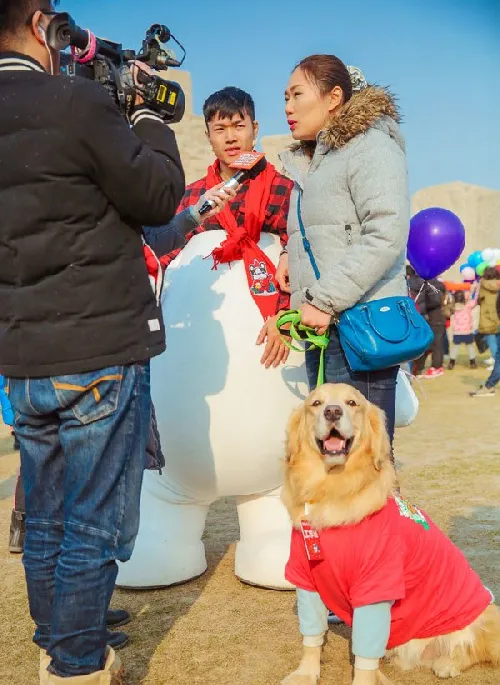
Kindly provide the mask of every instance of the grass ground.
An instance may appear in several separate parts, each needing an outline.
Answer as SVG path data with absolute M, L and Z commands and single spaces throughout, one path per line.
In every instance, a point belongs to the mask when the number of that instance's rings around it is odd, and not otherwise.
M 128 628 L 132 643 L 121 653 L 128 673 L 127 685 L 276 685 L 298 662 L 300 642 L 295 615 L 294 593 L 268 591 L 243 585 L 233 576 L 234 546 L 239 534 L 234 503 L 227 498 L 212 507 L 205 536 L 209 570 L 203 577 L 187 584 L 166 590 L 140 592 L 116 591 L 113 605 L 128 609 L 135 616 Z M 421 410 L 415 425 L 397 432 L 396 453 L 401 466 L 402 492 L 425 509 L 465 553 L 488 587 L 500 597 L 500 395 L 491 399 L 469 399 L 466 393 L 487 376 L 484 370 L 472 371 L 459 367 L 439 379 L 423 382 L 426 398 L 421 396 Z M 8 685 L 37 685 L 37 649 L 30 643 L 32 625 L 27 606 L 21 559 L 7 552 L 8 529 L 19 454 L 12 452 L 12 440 L 6 429 L 0 430 L 0 683 Z M 350 684 L 348 631 L 343 627 L 330 630 L 321 683 Z M 477 666 L 457 679 L 457 685 L 500 685 L 500 672 Z M 434 685 L 440 681 L 427 671 L 401 675 L 385 670 L 400 685 Z

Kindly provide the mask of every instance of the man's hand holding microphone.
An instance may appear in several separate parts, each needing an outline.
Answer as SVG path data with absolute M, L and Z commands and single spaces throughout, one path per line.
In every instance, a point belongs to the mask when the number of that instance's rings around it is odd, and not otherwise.
M 197 203 L 190 208 L 191 213 L 198 223 L 215 216 L 223 210 L 228 202 L 235 198 L 237 193 L 238 188 L 225 188 L 225 182 L 222 182 L 206 191 L 204 195 L 201 196 Z M 207 201 L 214 205 L 213 207 L 201 215 L 199 210 L 205 205 Z

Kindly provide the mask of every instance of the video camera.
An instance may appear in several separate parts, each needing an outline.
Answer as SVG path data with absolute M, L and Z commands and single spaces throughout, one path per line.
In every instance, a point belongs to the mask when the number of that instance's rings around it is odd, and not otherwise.
M 185 113 L 185 95 L 180 85 L 176 82 L 167 80 L 156 74 L 149 74 L 141 70 L 138 75 L 139 87 L 134 81 L 128 62 L 135 60 L 143 63 L 156 70 L 163 70 L 169 67 L 181 67 L 187 53 L 165 25 L 155 24 L 147 31 L 140 53 L 131 50 L 123 49 L 121 44 L 98 38 L 88 30 L 80 29 L 68 13 L 58 13 L 52 19 L 47 30 L 47 43 L 54 49 L 61 52 L 71 46 L 71 54 L 62 54 L 62 71 L 71 77 L 76 75 L 93 80 L 101 84 L 113 98 L 124 115 L 128 117 L 132 113 L 137 93 L 143 98 L 144 104 L 160 115 L 166 123 L 178 123 Z M 183 51 L 182 61 L 176 61 L 174 53 L 163 46 L 172 38 Z

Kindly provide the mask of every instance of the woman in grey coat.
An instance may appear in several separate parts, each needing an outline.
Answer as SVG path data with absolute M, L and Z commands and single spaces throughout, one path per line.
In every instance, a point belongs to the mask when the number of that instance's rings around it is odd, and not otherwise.
M 350 370 L 333 324 L 335 316 L 361 302 L 406 294 L 405 259 L 410 215 L 405 148 L 398 124 L 399 114 L 393 98 L 386 89 L 367 85 L 360 71 L 354 68 L 349 69 L 333 55 L 314 55 L 301 61 L 291 75 L 285 94 L 287 119 L 294 139 L 299 143 L 280 156 L 286 173 L 295 181 L 288 221 L 288 252 L 280 261 L 278 273 L 282 287 L 288 274 L 292 296 L 290 307 L 301 310 L 303 323 L 323 332 L 330 327 L 330 342 L 325 355 L 325 381 L 350 383 L 386 413 L 388 432 L 393 440 L 397 367 L 369 373 L 355 373 Z M 297 200 L 301 193 L 301 216 L 320 275 L 318 281 L 303 245 L 297 215 Z M 319 351 L 306 352 L 306 363 L 311 389 L 316 383 L 319 361 Z

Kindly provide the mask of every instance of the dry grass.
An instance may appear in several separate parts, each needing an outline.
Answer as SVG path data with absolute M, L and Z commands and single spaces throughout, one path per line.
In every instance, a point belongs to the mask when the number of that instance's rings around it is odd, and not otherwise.
M 112 602 L 131 611 L 135 618 L 130 626 L 131 644 L 122 654 L 128 673 L 127 685 L 160 685 L 171 683 L 178 685 L 275 685 L 296 665 L 299 653 L 299 642 L 293 593 L 268 591 L 241 585 L 233 575 L 234 543 L 238 535 L 236 513 L 232 500 L 222 500 L 212 507 L 205 537 L 210 569 L 205 576 L 188 584 L 162 591 L 135 592 L 117 591 Z M 465 393 L 487 374 L 483 371 L 470 372 L 459 367 L 452 373 L 424 384 L 427 399 L 423 400 L 420 414 L 415 426 L 399 431 L 396 451 L 401 468 L 402 491 L 421 505 L 464 551 L 487 585 L 500 597 L 500 399 L 470 400 Z M 30 643 L 32 627 L 27 608 L 21 561 L 6 551 L 9 515 L 18 457 L 12 453 L 10 436 L 0 432 L 0 614 L 2 618 L 0 625 L 0 682 L 12 685 L 37 684 L 37 651 Z M 331 630 L 325 654 L 322 684 L 350 685 L 348 631 L 341 628 Z M 459 678 L 460 685 L 499 685 L 500 672 L 478 666 Z M 402 675 L 386 670 L 398 685 L 432 685 L 440 681 L 426 671 Z

